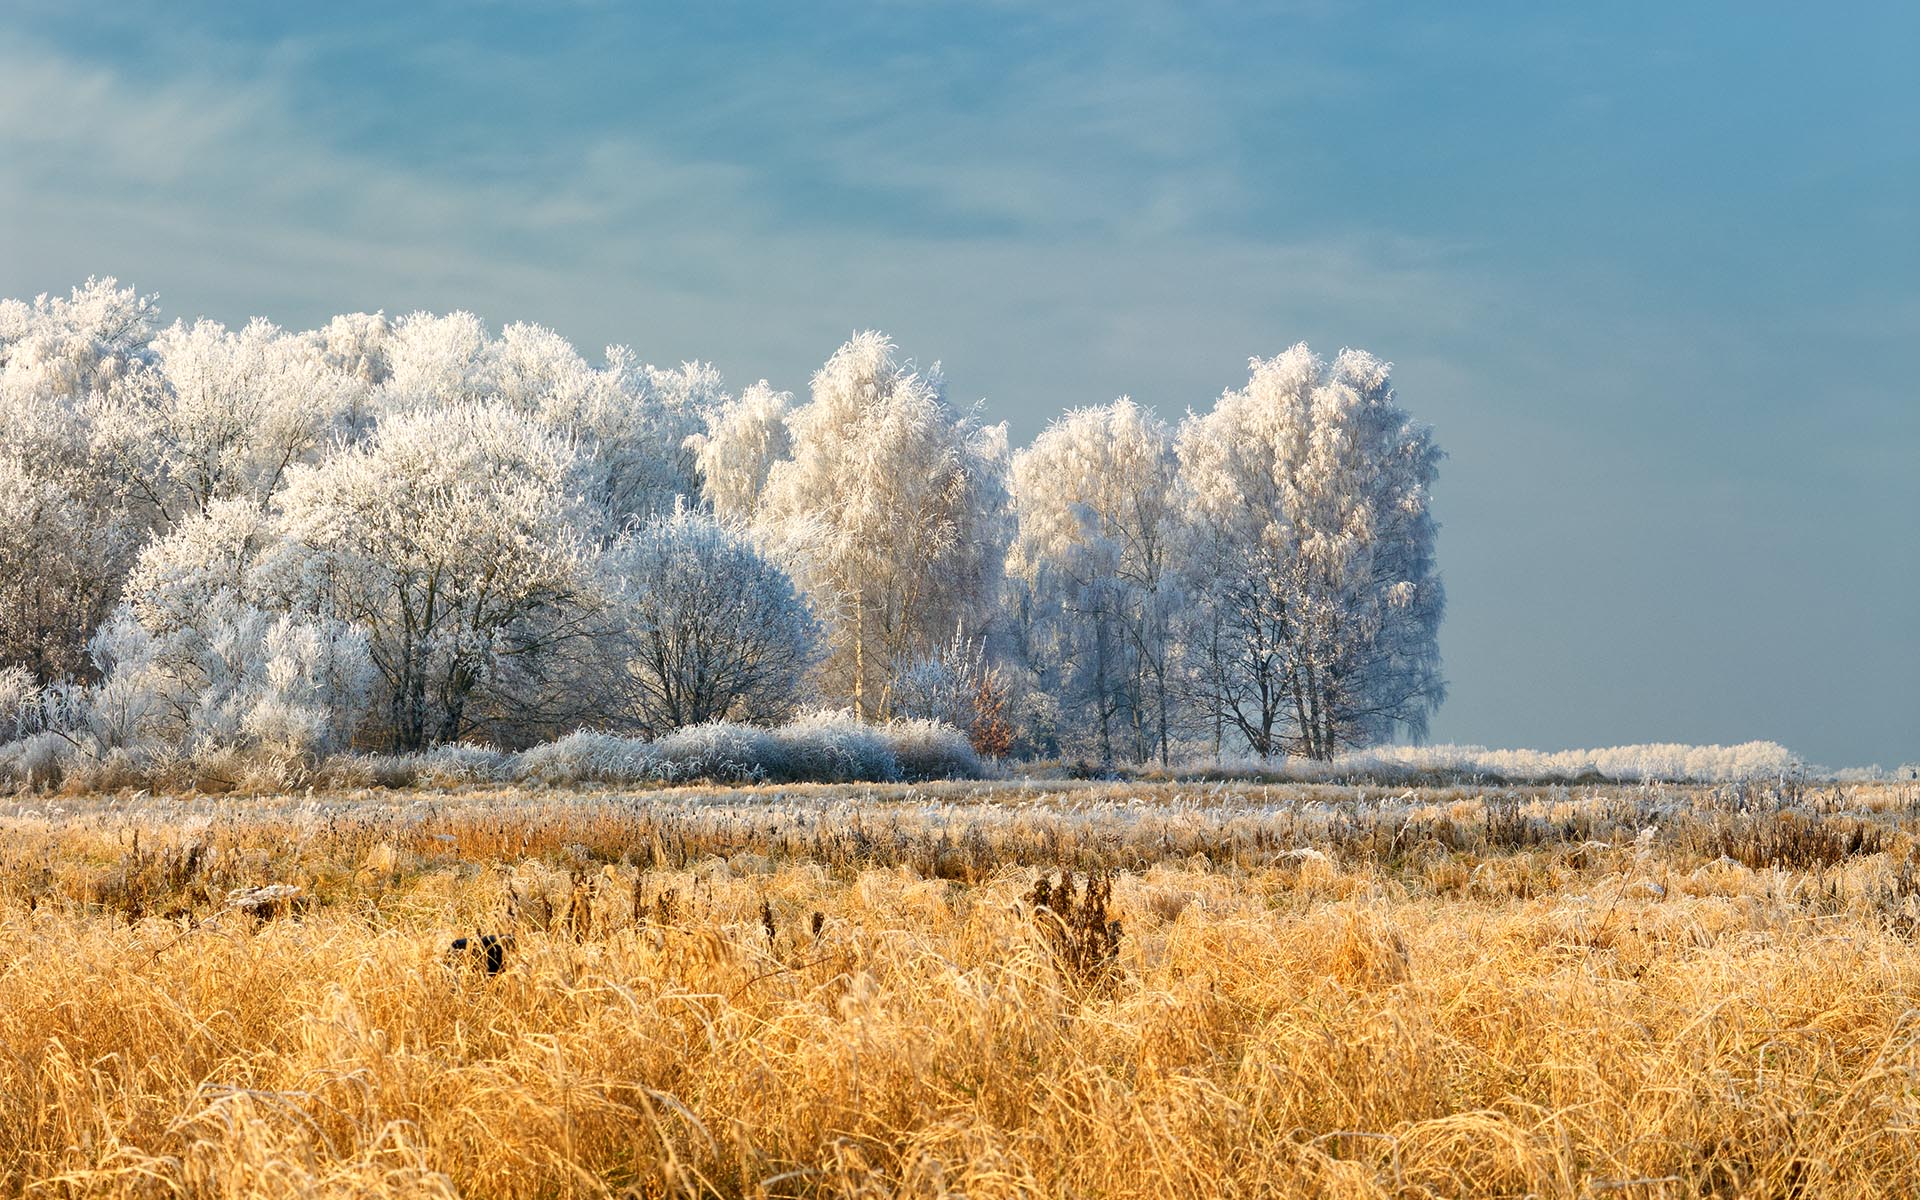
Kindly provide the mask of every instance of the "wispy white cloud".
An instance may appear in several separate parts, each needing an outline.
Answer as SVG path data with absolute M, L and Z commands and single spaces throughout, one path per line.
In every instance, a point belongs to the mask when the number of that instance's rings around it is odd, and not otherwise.
M 181 293 L 187 309 L 312 321 L 343 305 L 471 305 L 493 320 L 535 316 L 585 340 L 632 340 L 661 357 L 710 356 L 797 378 L 855 324 L 895 324 L 922 334 L 924 356 L 941 355 L 1009 407 L 1048 411 L 1088 362 L 1102 363 L 1100 391 L 1160 392 L 1168 402 L 1201 402 L 1229 382 L 1248 352 L 1277 350 L 1289 324 L 1333 324 L 1327 315 L 1398 311 L 1423 294 L 1440 324 L 1469 310 L 1469 291 L 1446 248 L 1396 236 L 1356 234 L 1297 241 L 1219 237 L 1192 213 L 1232 203 L 1233 179 L 1196 170 L 1165 186 L 1127 187 L 1117 157 L 1097 172 L 1051 161 L 1021 106 L 917 127 L 905 118 L 851 130 L 815 149 L 847 178 L 942 194 L 943 205 L 995 218 L 969 234 L 785 217 L 777 170 L 673 154 L 635 134 L 561 143 L 526 171 L 461 173 L 340 147 L 303 117 L 284 86 L 269 78 L 216 80 L 186 72 L 144 85 L 51 48 L 16 43 L 0 52 L 0 154 L 20 166 L 0 176 L 0 219 L 25 235 L 0 257 L 0 278 L 57 282 L 96 269 Z M 1190 344 L 1192 361 L 1172 368 L 1148 345 Z M 1216 370 L 1204 387 L 1185 382 L 1209 357 Z M 36 118 L 57 97 L 57 116 Z

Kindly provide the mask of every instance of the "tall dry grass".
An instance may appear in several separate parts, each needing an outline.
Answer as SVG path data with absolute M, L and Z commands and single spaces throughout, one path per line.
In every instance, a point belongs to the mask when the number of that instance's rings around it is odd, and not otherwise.
M 1359 794 L 1347 789 L 1003 784 L 600 795 L 492 792 L 210 801 L 139 796 L 25 802 L 0 811 L 0 1191 L 38 1195 L 231 1195 L 1813 1196 L 1901 1194 L 1920 1177 L 1920 890 L 1914 860 L 1920 789 L 1576 788 Z M 447 947 L 480 932 L 512 936 L 501 972 Z

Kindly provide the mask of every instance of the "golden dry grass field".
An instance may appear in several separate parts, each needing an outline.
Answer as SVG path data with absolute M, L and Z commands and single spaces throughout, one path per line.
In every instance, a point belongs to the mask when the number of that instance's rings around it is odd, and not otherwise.
M 1920 1190 L 1920 787 L 1878 786 L 1439 788 L 1005 782 L 930 786 L 519 792 L 480 790 L 243 797 L 20 797 L 0 802 L 0 1194 L 191 1196 L 1860 1196 Z M 501 936 L 500 971 L 451 943 Z

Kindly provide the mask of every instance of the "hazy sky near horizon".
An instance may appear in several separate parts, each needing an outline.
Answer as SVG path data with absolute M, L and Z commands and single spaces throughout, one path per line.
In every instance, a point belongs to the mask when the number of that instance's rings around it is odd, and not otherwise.
M 1450 453 L 1434 496 L 1450 610 L 1441 637 L 1452 692 L 1432 728 L 1435 739 L 1549 749 L 1630 742 L 1777 739 L 1825 766 L 1920 760 L 1920 405 L 1910 361 L 1920 336 L 1920 7 L 1665 3 L 1447 6 L 995 3 L 626 6 L 609 3 L 85 4 L 0 0 L 0 296 L 27 296 L 107 273 L 159 295 L 165 315 L 310 326 L 339 311 L 470 308 L 491 323 L 540 321 L 587 350 L 624 342 L 652 361 L 713 360 L 737 388 L 762 377 L 794 392 L 853 329 L 878 326 L 1024 443 L 1061 410 L 1129 394 L 1172 419 L 1246 380 L 1246 362 L 1304 339 L 1326 355 L 1353 344 L 1392 360 L 1401 397 Z

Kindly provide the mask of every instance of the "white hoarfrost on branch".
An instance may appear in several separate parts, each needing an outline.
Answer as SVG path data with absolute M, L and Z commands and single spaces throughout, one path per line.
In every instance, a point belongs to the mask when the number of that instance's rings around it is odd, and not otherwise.
M 774 391 L 763 379 L 745 390 L 738 399 L 708 411 L 705 431 L 689 440 L 701 479 L 704 501 L 721 519 L 752 522 L 773 465 L 791 456 L 792 440 L 787 421 L 793 402 L 791 393 Z

